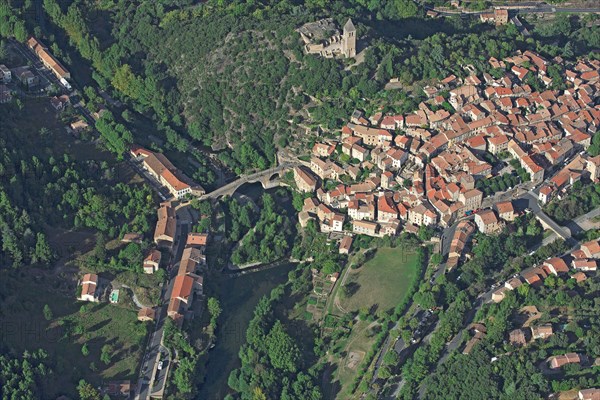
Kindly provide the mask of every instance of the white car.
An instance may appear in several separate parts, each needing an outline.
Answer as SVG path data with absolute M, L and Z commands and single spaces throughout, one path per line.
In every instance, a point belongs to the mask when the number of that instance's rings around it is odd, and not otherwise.
M 158 363 L 157 370 L 161 370 L 163 366 L 163 361 L 161 361 Z

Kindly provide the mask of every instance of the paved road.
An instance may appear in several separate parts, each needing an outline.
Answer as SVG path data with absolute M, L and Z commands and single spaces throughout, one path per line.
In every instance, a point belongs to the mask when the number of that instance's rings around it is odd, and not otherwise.
M 51 84 L 55 84 L 59 89 L 63 88 L 58 79 L 58 78 L 47 69 L 43 65 L 35 53 L 26 45 L 11 38 L 9 42 L 11 44 L 13 49 L 14 49 L 20 54 L 27 59 L 29 63 L 33 66 L 41 80 L 39 87 L 44 88 L 48 87 Z
M 600 13 L 600 7 L 576 7 L 572 8 L 566 7 L 556 7 L 544 3 L 533 2 L 529 3 L 520 3 L 519 6 L 527 8 L 515 9 L 510 9 L 509 12 L 515 14 L 547 13 Z M 427 10 L 431 10 L 436 12 L 442 16 L 459 16 L 463 17 L 474 16 L 478 16 L 485 13 L 488 13 L 492 10 L 476 11 L 470 11 L 460 10 L 452 11 L 435 9 L 435 7 L 423 6 Z M 514 4 L 508 3 L 505 5 L 493 5 L 496 7 L 507 7 L 514 6 Z
M 545 225 L 550 227 L 552 231 L 556 233 L 569 243 L 573 245 L 573 240 L 571 236 L 571 231 L 566 227 L 561 226 L 544 213 L 539 204 L 537 194 L 535 191 L 530 191 L 523 194 L 520 198 L 528 202 L 528 206 L 532 211 Z
M 541 215 L 548 220 L 548 224 L 553 224 L 559 229 L 564 229 L 548 217 L 541 209 L 538 203 L 537 191 L 540 185 L 534 188 L 532 182 L 526 182 L 506 192 L 499 193 L 493 196 L 486 198 L 487 202 L 486 207 L 490 207 L 497 202 L 508 200 L 512 200 L 517 203 L 517 207 L 523 209 L 528 207 L 537 215 Z M 473 303 L 473 308 L 466 314 L 465 321 L 466 326 L 471 323 L 478 310 L 482 305 L 490 302 L 492 294 L 497 288 L 495 287 L 488 290 L 478 296 Z M 462 341 L 465 330 L 461 329 L 458 334 L 447 343 L 438 362 L 437 366 L 444 362 L 450 354 L 458 348 Z M 458 223 L 465 218 L 462 218 L 449 227 L 445 228 L 441 236 L 441 250 L 443 257 L 449 253 L 449 248 Z M 390 388 L 392 394 L 390 398 L 395 398 L 404 384 L 404 379 L 398 380 L 390 380 L 386 386 Z M 407 347 L 403 340 L 399 339 L 394 345 L 394 348 L 399 355 Z M 439 325 L 439 321 L 424 338 L 419 344 L 428 343 L 433 333 Z M 446 269 L 443 263 L 434 274 L 432 279 L 436 280 Z M 421 387 L 419 390 L 419 397 L 423 396 L 425 388 Z M 600 215 L 600 209 L 587 214 L 594 215 Z M 473 215 L 468 218 L 475 218 Z M 383 350 L 387 350 L 386 346 Z
M 35 53 L 28 46 L 13 39 L 10 42 L 14 49 L 27 59 L 34 67 L 41 79 L 40 87 L 45 88 L 52 84 L 64 94 L 72 95 L 73 94 L 77 94 L 77 92 L 72 92 L 66 89 L 55 75 L 43 65 Z M 89 110 L 88 110 L 80 101 L 72 105 L 86 120 L 89 125 L 93 127 L 96 121 Z
M 156 381 L 157 385 L 153 385 L 152 380 L 158 365 L 160 353 L 168 354 L 167 350 L 161 345 L 164 331 L 164 325 L 167 318 L 167 311 L 169 302 L 173 288 L 174 280 L 173 278 L 176 273 L 176 268 L 172 268 L 169 272 L 169 277 L 166 285 L 164 285 L 161 298 L 161 305 L 157 310 L 157 319 L 154 329 L 149 338 L 139 375 L 137 393 L 135 397 L 136 400 L 145 400 L 149 398 L 150 391 L 155 392 L 160 390 L 166 381 L 165 371 L 159 371 Z M 175 265 L 181 258 L 191 223 L 187 218 L 178 219 L 178 228 L 179 234 L 176 242 L 174 256 L 173 254 L 171 265 Z M 181 214 L 189 212 L 187 210 L 181 209 Z M 179 216 L 180 212 L 178 209 L 177 215 Z M 166 361 L 170 363 L 171 359 Z
M 498 286 L 492 287 L 487 291 L 479 295 L 473 304 L 473 308 L 467 313 L 463 327 L 455 337 L 451 341 L 447 343 L 438 362 L 433 370 L 435 371 L 448 357 L 452 352 L 456 350 L 461 343 L 467 327 L 472 321 L 477 312 L 483 305 L 492 302 L 491 298 L 494 291 L 497 290 Z M 569 254 L 574 250 L 580 246 L 580 245 L 572 239 L 570 241 L 572 245 L 566 252 L 561 255 L 562 256 Z M 580 218 L 585 218 L 587 215 L 594 216 L 600 215 L 600 209 L 596 209 Z M 421 398 L 425 391 L 425 387 L 421 386 L 419 390 L 419 398 Z M 535 246 L 536 250 L 539 246 Z
M 573 234 L 577 234 L 581 232 L 600 228 L 600 222 L 595 222 L 594 219 L 600 215 L 600 207 L 585 214 L 575 218 L 574 220 L 569 222 L 567 226 Z M 556 240 L 558 236 L 554 232 L 543 240 L 542 245 L 546 245 Z

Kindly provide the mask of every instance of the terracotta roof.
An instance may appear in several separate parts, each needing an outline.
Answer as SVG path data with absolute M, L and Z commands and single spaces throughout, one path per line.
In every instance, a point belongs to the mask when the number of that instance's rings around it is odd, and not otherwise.
M 189 258 L 186 258 L 181 260 L 179 266 L 178 272 L 178 276 L 186 275 L 192 273 L 194 273 L 198 264 L 193 260 Z
M 172 295 L 172 299 L 180 299 L 186 303 L 191 296 L 194 283 L 194 279 L 187 275 L 178 275 L 175 279 Z
M 33 49 L 38 56 L 54 73 L 62 78 L 69 77 L 70 75 L 69 73 L 56 58 L 49 53 L 44 45 L 33 37 L 31 37 L 27 42 L 29 47 Z
M 596 257 L 599 253 L 600 255 L 600 240 L 592 240 L 581 245 L 581 248 L 585 253 L 587 257 Z
M 572 261 L 573 268 L 577 269 L 590 270 L 596 270 L 597 268 L 597 261 L 592 259 L 583 258 L 579 258 Z
M 514 208 L 512 202 L 510 201 L 504 201 L 506 202 L 502 202 L 496 203 L 496 207 L 498 211 L 499 214 L 509 213 L 510 212 L 514 212 Z
M 350 236 L 344 236 L 340 243 L 339 249 L 344 251 L 349 252 L 350 249 L 353 241 L 353 238 Z
M 380 196 L 378 200 L 378 210 L 379 212 L 390 213 L 396 215 L 397 215 L 398 211 L 397 208 L 393 202 L 389 197 L 385 196 Z
M 188 234 L 187 238 L 186 245 L 191 246 L 206 246 L 208 238 L 208 234 L 204 233 L 198 233 L 192 232 Z
M 297 174 L 299 178 L 303 180 L 307 185 L 312 187 L 316 186 L 317 182 L 313 177 L 302 168 L 300 167 L 295 167 L 294 170 Z
M 159 263 L 161 259 L 161 252 L 155 249 L 153 250 L 151 250 L 144 260 L 144 263 L 149 262 Z
M 175 212 L 174 208 L 167 204 L 163 204 L 158 210 L 158 219 L 155 230 L 154 236 L 155 240 L 162 236 L 166 236 L 172 239 L 174 239 L 176 231 L 176 223 Z
M 96 274 L 88 273 L 84 275 L 82 279 L 82 282 L 87 282 L 91 283 L 95 285 L 98 283 L 98 275 Z
M 563 259 L 558 257 L 554 257 L 544 262 L 544 265 L 547 266 L 550 271 L 551 272 L 556 274 L 565 273 L 569 271 L 569 268 L 566 263 Z
M 177 191 L 180 191 L 190 187 L 190 185 L 181 181 L 169 170 L 165 170 L 162 174 L 163 178 Z
M 157 175 L 162 177 L 177 191 L 179 191 L 190 187 L 189 183 L 183 182 L 188 178 L 177 175 L 181 175 L 174 166 L 167 158 L 167 157 L 160 153 L 152 153 L 144 159 L 144 164 Z
M 175 298 L 171 298 L 171 299 L 168 306 L 168 312 L 169 314 L 174 313 L 179 313 L 181 306 L 181 302 L 179 299 Z

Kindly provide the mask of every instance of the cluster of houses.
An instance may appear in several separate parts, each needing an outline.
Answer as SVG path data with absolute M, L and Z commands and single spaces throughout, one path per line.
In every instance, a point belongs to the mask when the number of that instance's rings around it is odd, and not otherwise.
M 195 296 L 203 294 L 203 277 L 200 273 L 200 268 L 206 264 L 205 250 L 207 243 L 208 235 L 204 233 L 189 233 L 186 242 L 174 281 L 173 288 L 167 311 L 168 315 L 180 325 L 186 316 L 191 316 L 190 310 Z M 160 249 L 172 252 L 176 236 L 177 226 L 175 208 L 171 202 L 163 202 L 158 209 L 158 219 L 155 230 L 154 241 L 157 247 L 149 250 L 143 260 L 142 265 L 145 274 L 154 274 L 161 266 L 162 253 Z M 87 273 L 80 281 L 81 293 L 77 299 L 83 301 L 98 302 L 103 291 L 98 275 Z M 155 319 L 156 310 L 149 307 L 144 307 L 139 310 L 138 317 L 139 321 L 151 321 Z M 121 240 L 126 243 L 140 243 L 142 239 L 141 235 L 134 233 L 127 233 Z
M 566 164 L 549 180 L 542 185 L 539 192 L 538 199 L 541 204 L 545 204 L 555 197 L 560 198 L 566 193 L 568 188 L 576 182 L 581 180 L 583 176 L 587 176 L 593 181 L 600 179 L 600 156 L 592 157 L 585 157 L 580 153 L 576 157 Z
M 360 109 L 353 113 L 348 124 L 343 127 L 339 138 L 314 144 L 310 164 L 294 168 L 294 179 L 299 190 L 315 194 L 306 204 L 299 216 L 301 225 L 316 218 L 324 232 L 342 232 L 348 218 L 354 233 L 374 236 L 393 235 L 401 228 L 414 232 L 420 225 L 435 225 L 448 226 L 459 217 L 482 206 L 483 193 L 475 187 L 476 181 L 491 177 L 495 172 L 494 158 L 512 156 L 536 185 L 565 165 L 552 187 L 554 191 L 560 190 L 585 174 L 597 180 L 600 157 L 590 158 L 584 151 L 590 146 L 592 134 L 600 127 L 600 106 L 594 103 L 600 92 L 600 60 L 582 60 L 568 67 L 566 76 L 567 90 L 551 90 L 553 82 L 548 73 L 551 63 L 530 50 L 502 60 L 491 58 L 489 62 L 496 78 L 487 72 L 478 77 L 473 67 L 465 67 L 470 75 L 463 79 L 451 75 L 434 87 L 428 86 L 424 90 L 429 99 L 419 104 L 418 110 L 408 115 L 388 115 L 378 112 L 368 118 Z M 496 211 L 481 213 L 476 222 L 481 231 L 495 232 L 502 228 Z M 549 88 L 538 93 L 527 82 L 530 76 Z M 346 182 L 333 187 L 323 184 L 327 181 Z M 553 62 L 564 66 L 564 61 L 557 57 Z M 564 165 L 575 156 L 578 162 Z
M 10 69 L 4 65 L 0 65 L 0 103 L 6 103 L 11 101 L 12 97 L 12 92 L 7 85 L 13 81 L 13 78 L 24 87 L 30 89 L 37 88 L 41 81 L 40 77 L 33 72 L 29 66 L 21 66 Z M 32 36 L 27 42 L 27 46 L 35 53 L 44 66 L 50 70 L 61 82 L 64 85 L 68 85 L 66 80 L 71 78 L 70 72 L 54 57 L 45 45 Z
M 17 67 L 10 69 L 4 65 L 0 63 L 0 80 L 4 86 L 9 83 L 13 82 L 13 78 L 14 79 L 23 86 L 27 88 L 35 88 L 40 82 L 40 77 L 34 74 L 31 70 L 29 66 L 23 66 Z
M 554 257 L 546 260 L 541 265 L 526 269 L 509 280 L 492 294 L 492 300 L 497 303 L 502 301 L 506 296 L 508 292 L 513 290 L 526 283 L 533 287 L 540 286 L 547 277 L 551 274 L 557 276 L 565 275 L 572 273 L 571 277 L 578 282 L 588 279 L 586 273 L 595 273 L 600 255 L 600 240 L 593 240 L 583 243 L 580 248 L 563 257 Z
M 171 194 L 177 199 L 183 198 L 189 194 L 201 196 L 206 192 L 201 186 L 194 182 L 181 171 L 176 168 L 162 153 L 156 153 L 138 146 L 134 146 L 130 148 L 130 154 L 136 159 L 141 159 L 143 168 L 155 179 L 168 189 Z
M 544 339 L 548 338 L 554 334 L 553 328 L 551 324 L 544 324 L 542 325 L 529 327 L 527 328 L 521 328 L 513 330 L 509 333 L 509 341 L 512 345 L 519 346 L 524 346 L 531 341 L 539 339 Z
M 203 294 L 203 277 L 200 273 L 200 268 L 206 264 L 205 248 L 207 243 L 208 235 L 204 233 L 189 233 L 179 266 L 178 273 L 175 278 L 172 292 L 168 307 L 168 316 L 174 320 L 180 326 L 186 316 L 192 316 L 191 307 L 193 303 L 195 296 Z

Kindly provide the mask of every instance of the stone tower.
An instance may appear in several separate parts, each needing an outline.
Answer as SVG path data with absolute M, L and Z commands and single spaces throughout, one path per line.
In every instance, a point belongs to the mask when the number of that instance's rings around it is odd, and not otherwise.
M 343 28 L 342 47 L 342 52 L 346 58 L 352 57 L 356 57 L 356 29 L 351 19 L 349 19 L 346 23 Z

